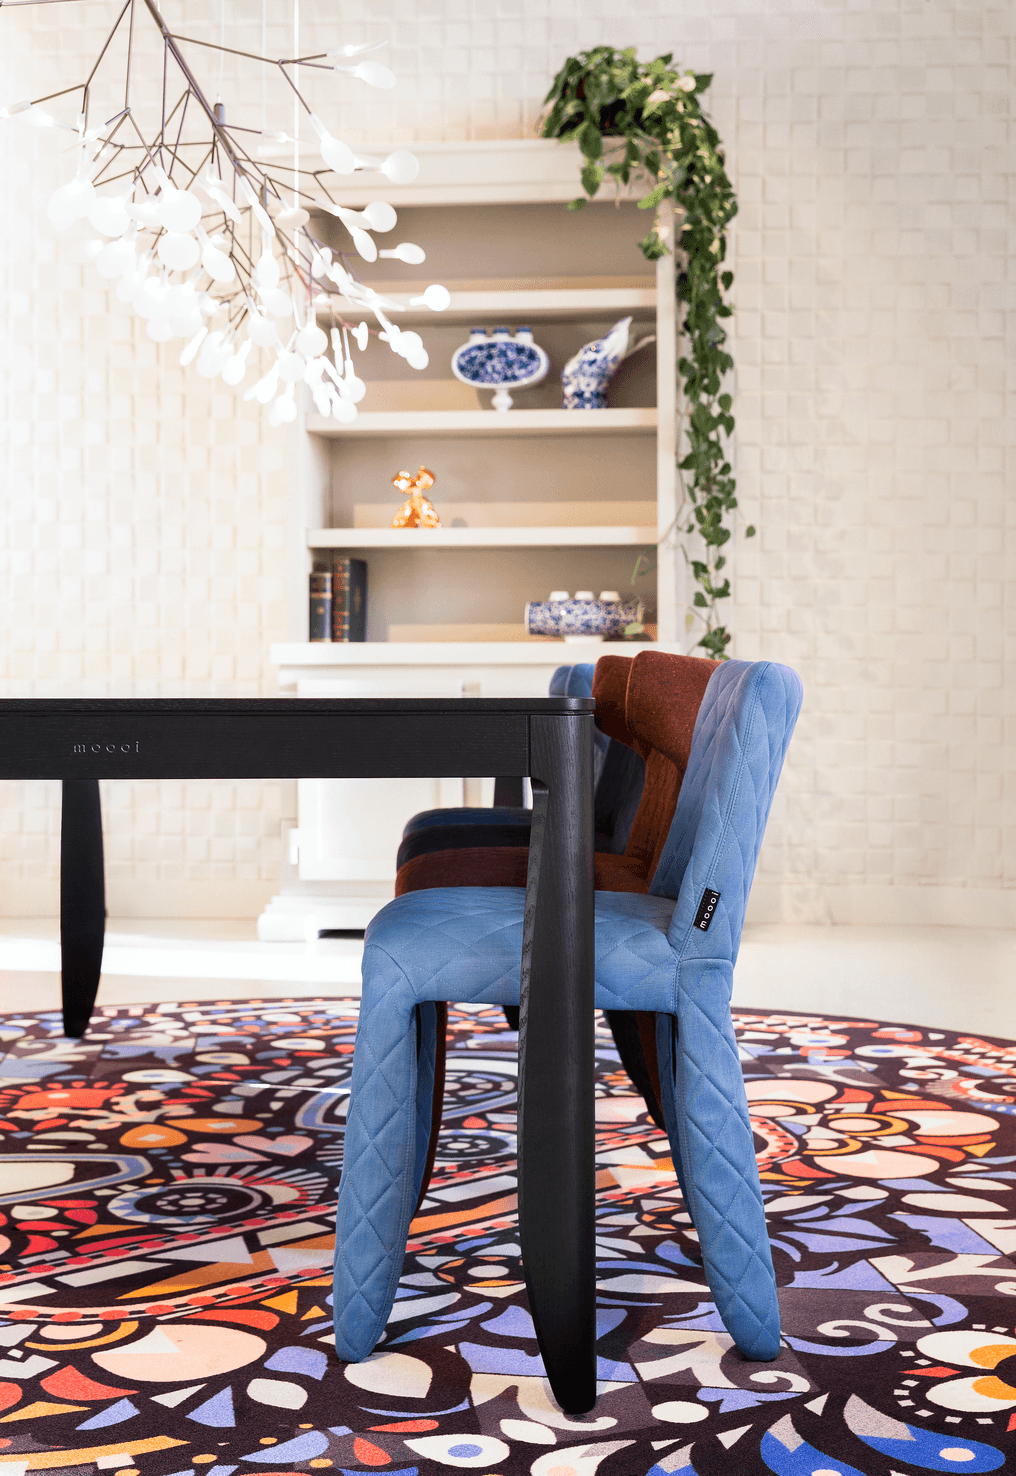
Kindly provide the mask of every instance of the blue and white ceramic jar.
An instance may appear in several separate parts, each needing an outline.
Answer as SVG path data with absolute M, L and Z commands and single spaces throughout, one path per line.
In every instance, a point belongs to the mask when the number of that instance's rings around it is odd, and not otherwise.
M 562 371 L 563 409 L 601 409 L 607 406 L 606 387 L 618 365 L 628 352 L 632 320 L 630 316 L 616 323 L 605 336 L 583 346 L 568 362 Z
M 644 607 L 639 600 L 620 601 L 616 596 L 612 599 L 574 598 L 559 598 L 562 592 L 554 591 L 558 597 L 545 601 L 530 601 L 525 608 L 525 623 L 527 634 L 562 638 L 566 641 L 595 640 L 601 642 L 606 635 L 620 634 L 630 624 L 643 621 Z
M 496 327 L 490 339 L 482 326 L 471 329 L 469 341 L 456 350 L 451 361 L 452 372 L 457 379 L 476 388 L 494 388 L 493 409 L 506 412 L 514 404 L 507 388 L 521 389 L 535 385 L 545 378 L 549 368 L 549 358 L 546 352 L 534 342 L 532 328 L 519 326 L 513 336 L 507 327 Z

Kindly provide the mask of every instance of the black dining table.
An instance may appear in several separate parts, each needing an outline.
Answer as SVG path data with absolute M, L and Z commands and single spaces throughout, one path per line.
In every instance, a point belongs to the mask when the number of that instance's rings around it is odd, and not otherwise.
M 105 918 L 103 851 L 99 780 L 289 778 L 529 776 L 534 795 L 522 954 L 519 1048 L 519 1223 L 524 1275 L 538 1342 L 553 1393 L 567 1413 L 585 1413 L 595 1402 L 593 771 L 593 701 L 581 698 L 329 699 L 245 698 L 35 698 L 0 700 L 0 779 L 62 781 L 61 878 L 62 1003 L 65 1034 L 80 1038 L 88 1027 L 101 971 Z

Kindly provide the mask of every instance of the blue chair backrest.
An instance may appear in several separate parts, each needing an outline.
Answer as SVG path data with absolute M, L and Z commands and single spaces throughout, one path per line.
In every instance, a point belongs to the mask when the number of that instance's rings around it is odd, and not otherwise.
M 696 721 L 688 763 L 670 830 L 650 887 L 651 893 L 678 899 L 667 935 L 680 954 L 736 959 L 748 895 L 778 778 L 801 705 L 803 689 L 795 672 L 777 663 L 727 660 L 711 675 Z M 721 895 L 705 929 L 694 925 L 708 889 Z
M 557 668 L 553 674 L 549 687 L 549 696 L 562 696 L 591 698 L 595 668 L 594 663 L 580 663 L 570 666 L 564 665 Z M 602 767 L 602 762 L 611 740 L 594 727 L 594 742 L 596 750 L 595 771 L 597 779 Z
M 644 763 L 638 754 L 594 727 L 594 771 L 597 847 L 620 855 L 624 852 L 641 797 L 644 780 Z M 595 665 L 589 663 L 558 667 L 551 678 L 549 695 L 592 696 Z

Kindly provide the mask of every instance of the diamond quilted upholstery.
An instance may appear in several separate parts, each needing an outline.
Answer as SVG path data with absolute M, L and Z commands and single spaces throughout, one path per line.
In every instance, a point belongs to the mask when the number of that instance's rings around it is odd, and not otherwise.
M 733 973 L 751 881 L 777 781 L 801 704 L 801 685 L 794 672 L 774 664 L 729 661 L 714 671 L 698 714 L 687 771 L 668 839 L 650 891 L 677 897 L 668 935 L 679 961 L 675 1002 L 668 1013 L 657 1015 L 657 1033 L 663 1108 L 671 1142 L 677 1141 L 687 1184 L 686 1199 L 703 1247 L 707 1277 L 722 1319 L 747 1357 L 772 1358 L 779 1348 L 779 1312 L 746 1098 L 729 1012 Z M 695 916 L 706 887 L 721 894 L 707 931 L 694 928 Z
M 732 973 L 748 892 L 775 786 L 800 704 L 801 687 L 792 671 L 767 663 L 728 662 L 714 671 L 697 719 L 685 783 L 650 894 L 596 893 L 596 1007 L 655 1012 L 664 1109 L 674 1160 L 700 1240 L 708 1282 L 723 1321 L 746 1357 L 771 1359 L 779 1350 L 779 1314 L 745 1095 L 729 1014 Z M 334 1301 L 337 1351 L 349 1361 L 366 1358 L 383 1332 L 393 1302 L 422 1172 L 432 1101 L 434 1021 L 430 1001 L 518 1003 L 524 898 L 522 888 L 459 887 L 405 893 L 379 912 L 366 933 L 363 990 L 338 1206 Z M 706 885 L 721 895 L 707 933 L 693 927 L 699 899 Z

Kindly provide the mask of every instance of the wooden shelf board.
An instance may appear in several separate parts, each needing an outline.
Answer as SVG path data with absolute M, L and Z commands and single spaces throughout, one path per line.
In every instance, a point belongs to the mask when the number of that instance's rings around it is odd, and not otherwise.
M 657 528 L 638 526 L 549 527 L 471 528 L 442 527 L 437 529 L 341 528 L 310 530 L 307 535 L 307 548 L 392 549 L 504 548 L 519 547 L 600 547 L 654 544 L 657 538 Z
M 527 321 L 578 321 L 588 318 L 613 318 L 630 314 L 650 319 L 656 311 L 656 289 L 644 287 L 617 287 L 613 288 L 543 289 L 452 291 L 450 306 L 438 314 L 425 307 L 411 306 L 411 298 L 421 295 L 419 291 L 384 293 L 386 300 L 398 305 L 398 323 L 403 324 L 474 323 L 497 326 L 489 320 Z M 363 311 L 342 297 L 334 294 L 329 299 L 334 311 L 342 315 L 355 316 Z
M 657 427 L 657 410 L 653 408 L 607 409 L 598 410 L 509 410 L 372 412 L 362 410 L 352 424 L 341 424 L 328 417 L 308 415 L 305 428 L 311 434 L 333 439 L 348 437 L 469 436 L 560 435 L 654 435 Z
M 508 502 L 459 502 L 441 498 L 437 507 L 444 528 L 503 530 L 541 528 L 569 528 L 630 526 L 649 527 L 657 521 L 656 501 L 565 499 Z M 390 529 L 395 506 L 390 493 L 385 502 L 354 503 L 351 530 Z

